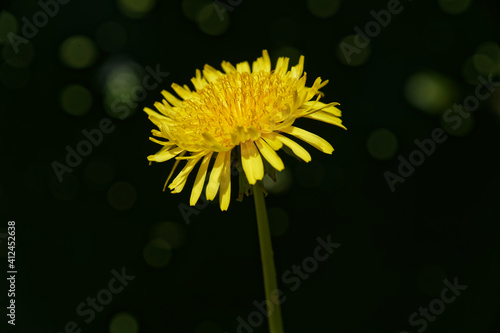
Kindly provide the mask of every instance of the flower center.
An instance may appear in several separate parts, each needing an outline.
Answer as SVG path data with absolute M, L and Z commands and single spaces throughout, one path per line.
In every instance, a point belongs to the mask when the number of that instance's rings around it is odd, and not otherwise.
M 179 127 L 175 129 L 181 131 L 184 135 L 189 137 L 192 144 L 203 140 L 202 135 L 207 132 L 221 145 L 225 147 L 231 147 L 251 139 L 256 140 L 261 134 L 273 132 L 276 126 L 287 119 L 297 105 L 297 91 L 304 86 L 305 80 L 288 77 L 284 78 L 276 73 L 263 72 L 245 73 L 236 72 L 224 75 L 206 85 L 203 89 L 193 93 L 190 99 L 184 100 L 176 115 L 175 121 Z

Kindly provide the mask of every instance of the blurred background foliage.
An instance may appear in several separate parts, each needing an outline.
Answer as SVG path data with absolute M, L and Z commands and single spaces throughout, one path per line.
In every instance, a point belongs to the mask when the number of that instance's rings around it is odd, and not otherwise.
M 270 193 L 267 199 L 278 272 L 283 272 L 312 254 L 318 237 L 331 236 L 341 247 L 294 291 L 283 285 L 287 299 L 282 309 L 287 332 L 329 331 L 342 333 L 417 332 L 407 321 L 411 314 L 441 294 L 442 280 L 457 277 L 470 288 L 426 329 L 430 332 L 499 332 L 500 295 L 499 160 L 500 91 L 496 91 L 456 130 L 442 120 L 446 111 L 474 93 L 479 76 L 499 78 L 500 66 L 498 1 L 447 0 L 401 1 L 402 11 L 348 62 L 342 53 L 341 42 L 354 44 L 355 30 L 374 20 L 370 12 L 388 8 L 387 1 L 306 0 L 302 1 L 155 0 L 71 1 L 58 5 L 55 15 L 39 15 L 42 6 L 36 1 L 3 1 L 0 13 L 0 130 L 1 164 L 0 199 L 1 233 L 9 220 L 17 220 L 18 294 L 18 332 L 62 332 L 66 323 L 74 320 L 84 332 L 136 333 L 141 332 L 184 332 L 207 333 L 236 332 L 238 315 L 244 318 L 256 308 L 251 302 L 264 299 L 257 234 L 252 197 L 232 204 L 224 214 L 212 203 L 190 215 L 188 225 L 179 207 L 189 203 L 189 186 L 178 196 L 160 191 L 173 163 L 149 165 L 145 157 L 160 148 L 147 139 L 153 126 L 141 110 L 162 98 L 160 92 L 174 83 L 185 84 L 206 63 L 220 69 L 221 61 L 252 61 L 268 48 L 273 62 L 280 56 L 289 56 L 293 65 L 303 53 L 310 85 L 317 76 L 331 81 L 324 89 L 324 101 L 339 102 L 348 131 L 308 120 L 298 122 L 331 142 L 336 150 L 331 157 L 314 151 L 309 165 L 284 156 L 286 167 L 276 182 L 265 180 Z M 397 172 L 400 154 L 406 158 L 416 147 L 413 140 L 429 138 L 433 129 L 443 127 L 449 138 L 392 194 L 383 172 Z M 112 270 L 124 268 L 137 278 L 88 324 L 75 311 L 77 305 L 107 286 Z M 59 183 L 51 164 L 55 161 L 65 163 L 67 145 L 75 149 L 87 131 L 99 128 L 101 119 L 112 118 L 113 130 Z M 170 73 L 154 89 L 140 89 L 148 68 Z M 26 20 L 40 24 L 34 36 L 13 46 L 8 36 L 24 36 Z M 253 331 L 267 332 L 266 324 Z

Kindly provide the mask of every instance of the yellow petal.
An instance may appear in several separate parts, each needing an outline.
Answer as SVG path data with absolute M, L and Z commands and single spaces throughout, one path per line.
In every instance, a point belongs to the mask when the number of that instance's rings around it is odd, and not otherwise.
M 257 60 L 253 62 L 252 69 L 253 73 L 262 71 L 269 72 L 270 72 L 271 68 L 271 65 L 269 55 L 267 51 L 268 50 L 263 50 L 262 53 L 262 57 L 257 58 Z
M 281 131 L 294 136 L 308 143 L 312 146 L 321 151 L 328 154 L 332 153 L 334 149 L 327 141 L 315 134 L 297 127 L 291 126 Z
M 315 81 L 312 87 L 308 88 L 306 88 L 307 92 L 306 100 L 308 100 L 312 99 L 315 95 L 319 94 L 323 94 L 317 90 L 324 86 L 328 83 L 328 80 L 326 80 L 322 82 L 320 77 L 318 77 Z
M 213 200 L 215 197 L 218 191 L 220 183 L 220 176 L 223 170 L 224 164 L 226 158 L 226 154 L 230 154 L 230 152 L 218 152 L 215 162 L 210 175 L 206 190 L 206 196 L 208 200 Z
M 149 137 L 150 141 L 152 141 L 158 144 L 165 146 L 171 146 L 175 145 L 175 143 L 170 141 L 164 141 L 158 140 L 152 137 Z
M 210 134 L 205 132 L 202 135 L 206 142 L 206 148 L 219 152 L 225 151 L 229 151 L 233 148 L 231 147 L 225 147 L 218 143 Z
M 303 116 L 306 118 L 312 119 L 323 122 L 338 126 L 344 129 L 347 129 L 342 123 L 341 119 L 329 113 L 325 113 L 320 111 Z
M 255 142 L 260 151 L 262 155 L 276 170 L 281 171 L 284 169 L 284 165 L 281 159 L 278 155 L 263 139 L 260 139 Z
M 276 138 L 276 134 L 274 133 L 270 133 L 268 134 L 263 134 L 262 136 L 265 140 L 274 150 L 278 150 L 282 148 L 283 143 Z
M 164 115 L 168 117 L 169 115 L 170 109 L 171 111 L 171 107 L 167 102 L 167 105 L 164 104 L 159 102 L 155 102 L 154 105 L 157 109 L 159 111 Z
M 173 167 L 172 167 L 171 171 L 168 176 L 165 182 L 163 189 L 164 192 L 167 185 L 167 184 L 171 178 L 175 171 L 177 167 L 180 162 L 180 160 L 176 160 Z M 183 151 L 180 155 L 180 156 L 184 156 L 184 155 L 186 152 L 187 151 Z
M 267 50 L 263 50 L 262 53 L 262 58 L 264 62 L 264 69 L 266 72 L 270 72 L 271 70 L 271 63 L 269 55 Z
M 223 61 L 221 65 L 222 69 L 228 74 L 231 74 L 236 72 L 236 68 L 229 62 Z
M 171 149 L 170 150 L 171 146 L 166 146 L 163 148 L 154 155 L 151 155 L 146 158 L 150 161 L 157 162 L 163 162 L 175 157 L 176 156 L 183 151 L 184 151 L 184 149 L 180 147 L 176 147 Z
M 153 135 L 159 137 L 165 137 L 164 133 L 163 133 L 160 131 L 153 129 L 152 132 Z
M 205 64 L 203 71 L 203 75 L 209 83 L 216 80 L 224 74 L 222 73 L 211 66 L 207 64 L 206 66 Z
M 329 80 L 326 80 L 322 82 L 318 87 L 318 89 L 320 89 L 325 86 L 329 83 Z
M 189 160 L 181 171 L 168 187 L 172 190 L 172 193 L 177 193 L 181 192 L 185 184 L 190 173 L 201 158 L 203 156 L 198 156 L 197 158 Z
M 236 69 L 238 72 L 243 73 L 251 73 L 251 70 L 248 62 L 246 60 L 245 62 L 241 62 L 237 64 Z
M 168 120 L 168 118 L 166 116 L 162 115 L 147 107 L 146 106 L 143 110 L 148 114 L 148 118 L 158 127 L 159 127 L 162 121 Z
M 247 178 L 249 184 L 253 185 L 257 181 L 262 179 L 264 175 L 264 169 L 262 160 L 258 150 L 255 145 L 252 141 L 248 141 L 241 144 L 241 154 L 242 166 Z
M 299 63 L 291 68 L 292 76 L 293 77 L 298 79 L 302 74 L 303 73 L 304 63 L 304 57 L 305 56 L 301 55 L 299 61 Z
M 195 152 L 191 152 L 191 155 L 187 156 L 180 156 L 176 157 L 176 160 L 188 160 L 198 158 L 201 154 L 201 156 L 205 156 L 207 152 L 206 150 L 202 150 L 202 151 Z
M 203 189 L 206 177 L 207 171 L 213 153 L 211 152 L 204 157 L 199 169 L 195 180 L 193 186 L 190 199 L 190 205 L 192 206 L 196 205 L 201 194 Z
M 253 62 L 252 67 L 252 73 L 254 73 L 262 71 L 262 64 L 260 60 L 259 62 L 260 58 L 257 59 L 257 60 Z
M 227 211 L 230 201 L 231 193 L 231 163 L 230 154 L 226 154 L 223 170 L 221 175 L 220 184 L 219 202 L 221 211 Z
M 283 76 L 285 75 L 288 69 L 289 59 L 290 58 L 283 57 L 279 57 L 275 68 L 275 72 Z
M 190 98 L 192 97 L 192 93 L 190 90 L 183 87 L 173 82 L 172 87 L 174 90 L 181 98 L 185 100 Z
M 198 68 L 196 71 L 196 76 L 191 79 L 191 81 L 193 84 L 196 90 L 198 91 L 204 88 L 208 83 L 205 78 L 202 77 L 201 72 Z
M 285 145 L 291 149 L 294 154 L 306 162 L 310 162 L 311 158 L 310 154 L 301 146 L 294 141 L 290 139 L 289 138 L 279 134 L 277 134 L 277 139 L 279 140 Z
M 341 110 L 336 107 L 336 106 L 340 104 L 336 102 L 327 104 L 317 101 L 308 101 L 303 104 L 303 106 L 307 111 L 307 113 L 311 112 L 315 112 L 317 110 L 324 111 L 333 115 L 339 117 L 343 114 L 341 114 Z
M 161 93 L 169 103 L 176 107 L 180 107 L 182 106 L 182 102 L 172 94 L 169 92 L 165 90 L 164 89 Z

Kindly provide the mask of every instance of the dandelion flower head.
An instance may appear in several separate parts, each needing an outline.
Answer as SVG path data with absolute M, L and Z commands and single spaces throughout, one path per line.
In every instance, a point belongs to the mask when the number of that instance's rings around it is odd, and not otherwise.
M 171 85 L 178 98 L 166 90 L 162 91 L 163 100 L 154 104 L 157 111 L 147 108 L 143 109 L 157 128 L 153 130 L 151 140 L 163 146 L 156 154 L 148 156 L 149 162 L 163 162 L 176 158 L 175 163 L 166 185 L 180 162 L 185 163 L 181 170 L 168 186 L 172 193 L 178 193 L 182 191 L 191 172 L 199 165 L 191 193 L 190 204 L 195 206 L 206 184 L 206 199 L 213 200 L 219 192 L 220 210 L 228 210 L 231 196 L 231 167 L 237 165 L 243 171 L 246 183 L 252 185 L 265 177 L 265 164 L 278 171 L 284 170 L 284 163 L 276 152 L 285 147 L 304 162 L 312 160 L 309 152 L 297 143 L 296 138 L 329 155 L 334 149 L 326 140 L 306 130 L 293 126 L 296 119 L 307 118 L 342 127 L 341 112 L 337 107 L 338 103 L 325 103 L 318 101 L 323 95 L 319 90 L 329 82 L 318 77 L 310 88 L 306 86 L 306 74 L 304 70 L 304 56 L 300 57 L 298 64 L 289 69 L 289 59 L 285 57 L 279 58 L 273 71 L 268 53 L 265 49 L 259 58 L 250 66 L 248 62 L 241 62 L 234 66 L 224 60 L 221 65 L 223 72 L 207 65 L 191 79 L 194 91 L 187 86 Z

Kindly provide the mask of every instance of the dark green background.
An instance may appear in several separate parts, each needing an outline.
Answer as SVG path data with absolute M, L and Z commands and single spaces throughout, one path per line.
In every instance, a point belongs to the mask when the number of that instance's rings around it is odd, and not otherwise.
M 307 165 L 281 153 L 293 180 L 288 191 L 267 196 L 268 209 L 282 208 L 288 215 L 289 227 L 282 235 L 272 238 L 279 275 L 313 254 L 317 236 L 342 244 L 295 292 L 281 283 L 287 299 L 282 308 L 286 332 L 390 333 L 417 332 L 407 321 L 410 315 L 440 295 L 444 279 L 457 279 L 468 287 L 425 332 L 499 332 L 500 289 L 499 162 L 498 155 L 500 104 L 498 92 L 474 113 L 475 124 L 470 134 L 451 136 L 392 194 L 383 176 L 385 171 L 397 172 L 399 154 L 407 157 L 416 147 L 413 140 L 428 138 L 433 129 L 441 126 L 439 115 L 425 113 L 411 105 L 405 95 L 406 80 L 417 72 L 432 71 L 448 77 L 455 85 L 456 97 L 447 108 L 475 91 L 464 72 L 464 65 L 483 41 L 499 41 L 498 15 L 500 7 L 496 1 L 474 1 L 465 13 L 453 15 L 442 10 L 436 1 L 404 1 L 404 9 L 370 44 L 371 54 L 362 66 L 346 66 L 339 61 L 336 48 L 344 37 L 373 19 L 369 11 L 387 8 L 387 1 L 343 1 L 336 15 L 320 19 L 309 12 L 306 1 L 244 1 L 231 12 L 229 29 L 216 37 L 203 32 L 185 13 L 199 5 L 197 1 L 159 1 L 143 18 L 133 19 L 122 14 L 114 1 L 72 1 L 60 7 L 60 12 L 30 41 L 34 56 L 26 67 L 12 69 L 2 77 L 0 126 L 1 132 L 0 232 L 5 232 L 9 219 L 17 222 L 17 332 L 61 332 L 68 321 L 76 321 L 84 332 L 109 332 L 110 320 L 124 310 L 136 317 L 140 332 L 236 332 L 238 315 L 246 318 L 255 308 L 251 302 L 265 298 L 252 197 L 240 203 L 232 200 L 228 212 L 220 212 L 217 204 L 208 205 L 186 225 L 177 206 L 188 203 L 191 180 L 180 195 L 160 191 L 173 163 L 148 165 L 146 157 L 160 148 L 147 139 L 153 126 L 141 109 L 161 99 L 160 89 L 169 89 L 172 83 L 188 84 L 195 71 L 206 63 L 220 69 L 220 61 L 253 61 L 266 48 L 275 60 L 284 47 L 293 47 L 305 56 L 310 85 L 317 76 L 330 80 L 323 100 L 340 102 L 347 130 L 303 119 L 297 123 L 331 142 L 336 150 L 330 157 L 308 146 L 313 160 Z M 125 56 L 141 68 L 157 66 L 171 74 L 138 105 L 136 113 L 123 120 L 113 118 L 115 130 L 59 184 L 51 166 L 52 161 L 64 162 L 66 144 L 74 147 L 84 138 L 81 131 L 94 129 L 107 116 L 103 91 L 103 69 L 116 56 Z M 59 47 L 66 38 L 81 34 L 95 40 L 97 28 L 111 20 L 124 27 L 126 40 L 112 52 L 98 44 L 98 57 L 90 68 L 76 69 L 65 66 L 59 56 Z M 174 249 L 169 264 L 156 270 L 145 262 L 142 251 L 151 239 L 151 229 L 160 221 L 174 221 L 185 237 L 181 247 Z M 77 305 L 107 286 L 113 269 L 123 268 L 136 278 L 88 325 L 75 312 Z M 60 91 L 69 84 L 80 84 L 90 91 L 94 100 L 89 113 L 78 117 L 66 113 L 60 105 Z M 398 139 L 397 153 L 385 162 L 373 158 L 366 147 L 370 134 L 378 128 L 388 128 Z M 108 203 L 108 189 L 122 180 L 135 188 L 135 202 L 126 210 L 116 209 Z M 35 1 L 12 1 L 2 6 L 19 19 L 40 10 Z M 105 163 L 111 174 L 98 184 L 88 180 L 88 170 L 97 163 Z M 30 74 L 25 82 L 15 80 L 16 73 Z M 6 292 L 0 291 L 3 309 Z M 266 324 L 254 332 L 267 332 Z M 1 261 L 6 262 L 4 242 Z

